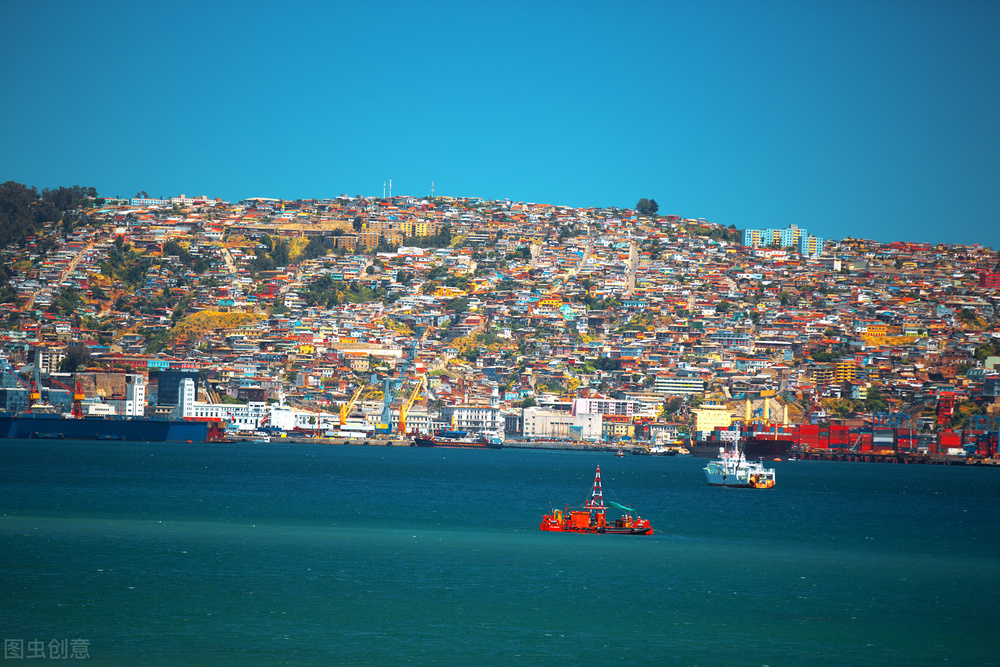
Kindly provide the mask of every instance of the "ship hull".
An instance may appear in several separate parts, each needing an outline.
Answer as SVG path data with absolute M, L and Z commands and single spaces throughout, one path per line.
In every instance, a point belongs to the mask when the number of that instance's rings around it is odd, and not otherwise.
M 477 441 L 470 441 L 454 439 L 418 437 L 414 439 L 414 444 L 418 447 L 454 448 L 471 449 L 501 449 L 503 444 Z
M 749 438 L 743 442 L 743 450 L 745 458 L 749 460 L 761 459 L 770 460 L 787 460 L 792 454 L 793 441 L 784 439 L 776 440 L 757 438 Z M 693 442 L 687 447 L 692 455 L 698 458 L 712 459 L 718 457 L 720 445 L 725 447 L 725 443 L 706 441 L 702 442 Z
M 608 527 L 601 531 L 607 534 L 619 534 L 642 535 L 652 534 L 654 530 L 650 527 L 635 529 L 618 528 Z
M 20 439 L 47 438 L 85 440 L 113 440 L 147 442 L 206 442 L 209 436 L 208 423 L 195 421 L 91 417 L 65 419 L 57 415 L 6 414 L 0 416 L 0 438 L 15 438 Z
M 606 534 L 645 535 L 649 535 L 653 534 L 653 529 L 649 527 L 635 529 L 607 527 L 601 528 L 594 527 L 588 528 L 554 527 L 543 524 L 540 530 L 551 532 L 564 532 L 583 533 Z

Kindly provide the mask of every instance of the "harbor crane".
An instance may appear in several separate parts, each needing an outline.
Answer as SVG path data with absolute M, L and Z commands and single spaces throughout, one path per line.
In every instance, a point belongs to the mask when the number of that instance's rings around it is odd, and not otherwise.
M 83 418 L 82 406 L 82 402 L 86 397 L 82 388 L 82 384 L 78 379 L 75 383 L 75 390 L 50 375 L 49 381 L 66 390 L 72 393 L 73 398 L 72 411 L 73 418 Z
M 398 424 L 398 433 L 402 436 L 407 436 L 406 417 L 415 401 L 420 391 L 424 384 L 424 379 L 421 375 L 410 397 L 400 406 L 400 410 Z
M 365 387 L 362 383 L 355 392 L 347 404 L 342 404 L 340 408 L 339 422 L 341 427 L 346 425 L 349 414 Z

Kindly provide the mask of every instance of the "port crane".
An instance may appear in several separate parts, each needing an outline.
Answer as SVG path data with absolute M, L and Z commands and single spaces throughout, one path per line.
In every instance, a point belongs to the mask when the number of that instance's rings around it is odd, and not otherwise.
M 384 386 L 383 409 L 380 422 L 376 428 L 376 434 L 381 433 L 389 433 L 391 420 L 391 406 L 395 399 L 397 391 L 402 381 L 402 378 L 394 378 L 390 375 L 385 378 L 383 382 Z
M 376 433 L 388 433 L 392 431 L 390 427 L 392 411 L 391 409 L 397 393 L 403 382 L 405 376 L 412 368 L 417 355 L 417 350 L 423 331 L 420 327 L 417 327 L 412 344 L 408 352 L 403 366 L 396 377 L 388 376 L 384 379 L 384 390 L 383 409 L 381 420 L 376 429 Z
M 41 404 L 41 380 L 39 364 L 40 355 L 36 352 L 35 359 L 33 365 L 33 369 L 28 398 L 28 412 L 30 413 L 35 406 Z
M 355 392 L 348 403 L 340 406 L 339 422 L 341 427 L 345 426 L 350 412 L 364 389 L 366 385 L 361 384 Z
M 406 416 L 410 410 L 424 384 L 424 379 L 421 375 L 410 397 L 401 405 L 400 410 L 398 424 L 398 433 L 402 436 L 406 436 L 407 432 L 406 423 Z
M 75 418 L 83 418 L 82 406 L 82 402 L 86 397 L 82 388 L 82 384 L 78 379 L 75 383 L 75 388 L 73 389 L 56 379 L 50 375 L 49 381 L 70 392 L 73 396 L 72 415 Z

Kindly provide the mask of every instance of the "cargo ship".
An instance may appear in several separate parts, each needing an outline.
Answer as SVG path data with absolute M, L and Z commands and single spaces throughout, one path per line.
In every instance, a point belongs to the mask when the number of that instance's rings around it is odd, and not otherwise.
M 606 518 L 606 509 L 603 498 L 599 466 L 598 465 L 591 494 L 581 509 L 570 510 L 568 506 L 563 510 L 555 510 L 550 514 L 543 516 L 540 526 L 540 531 L 615 534 L 648 535 L 654 532 L 648 520 L 640 518 L 633 508 L 609 501 L 611 506 L 622 511 L 622 516 L 609 524 Z
M 437 431 L 433 436 L 419 436 L 414 439 L 414 444 L 419 447 L 460 448 L 485 449 L 501 449 L 503 444 L 501 439 L 482 434 L 471 435 L 466 431 L 454 430 Z
M 742 438 L 743 454 L 749 460 L 763 459 L 770 461 L 785 461 L 794 456 L 795 441 L 789 437 L 778 436 L 771 438 L 757 434 L 745 436 Z M 719 449 L 727 447 L 728 441 L 712 439 L 692 441 L 687 447 L 693 457 L 704 459 L 711 459 L 719 456 Z
M 0 413 L 0 438 L 27 439 L 37 438 L 87 440 L 111 440 L 153 442 L 205 442 L 210 440 L 213 433 L 221 438 L 221 431 L 216 424 L 204 421 L 158 419 L 146 417 L 117 417 L 103 416 L 65 417 L 59 414 L 43 413 Z

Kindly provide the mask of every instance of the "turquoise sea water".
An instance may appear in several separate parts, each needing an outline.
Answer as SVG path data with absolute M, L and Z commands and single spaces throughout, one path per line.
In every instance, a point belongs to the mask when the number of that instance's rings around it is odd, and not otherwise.
M 477 451 L 280 444 L 263 445 L 111 443 L 0 440 L 0 634 L 6 640 L 88 639 L 89 660 L 96 664 L 447 664 L 908 665 L 1000 663 L 1000 644 L 995 627 L 1000 609 L 1000 469 L 804 461 L 777 462 L 777 487 L 766 491 L 714 488 L 704 482 L 704 460 L 536 450 Z M 601 466 L 605 498 L 635 505 L 656 531 L 649 537 L 541 533 L 537 526 L 549 507 L 579 504 L 588 496 L 597 464 Z

